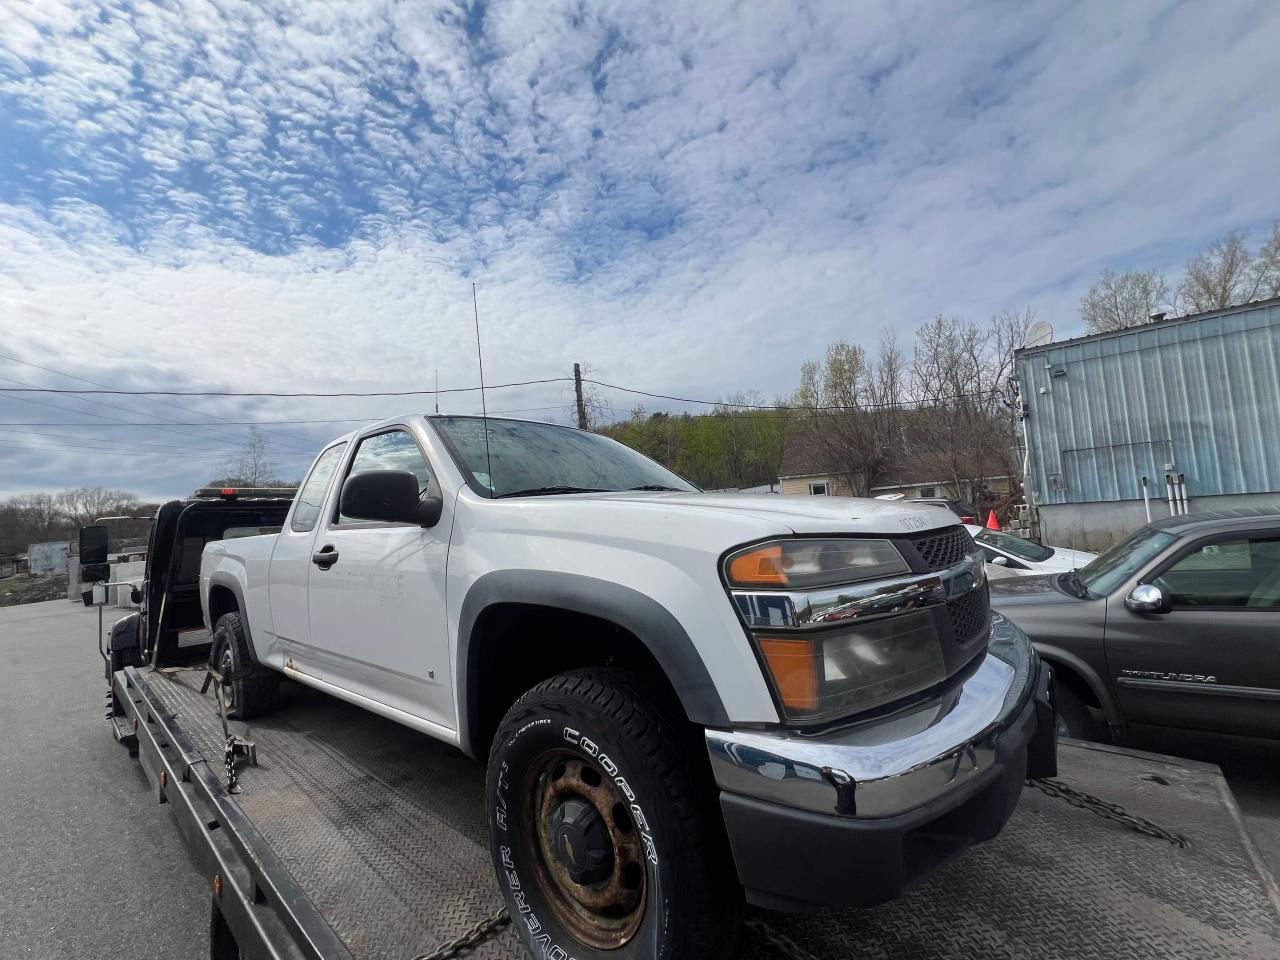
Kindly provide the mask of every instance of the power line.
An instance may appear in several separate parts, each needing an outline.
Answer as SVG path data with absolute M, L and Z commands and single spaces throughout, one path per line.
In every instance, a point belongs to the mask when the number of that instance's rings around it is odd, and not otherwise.
M 98 421 L 57 422 L 39 421 L 0 421 L 0 426 L 81 427 L 101 427 L 114 428 L 123 426 L 140 427 L 183 426 L 197 426 L 206 425 L 199 422 L 173 421 L 152 421 L 142 422 L 120 421 L 112 423 L 102 423 Z M 263 420 L 221 421 L 226 425 L 299 424 L 331 424 L 338 423 L 371 422 L 381 418 L 365 417 L 333 419 L 275 420 Z M 17 401 L 25 399 L 16 397 Z M 39 401 L 25 400 L 34 403 Z
M 94 411 L 87 411 L 65 405 L 23 396 L 14 396 L 12 399 L 22 402 L 40 405 L 75 413 L 123 423 L 129 422 L 117 417 Z M 61 391 L 33 387 L 27 382 L 5 377 L 0 377 L 1 382 L 22 384 L 19 388 L 0 387 L 0 392 L 8 391 L 19 392 L 50 392 L 57 393 Z M 212 439 L 208 435 L 194 434 L 184 430 L 177 430 L 161 427 L 167 432 L 190 439 L 206 441 Z M 98 405 L 116 409 L 136 415 L 140 413 L 138 410 L 104 401 L 97 401 Z M 209 426 L 206 424 L 195 424 L 199 426 Z
M 197 451 L 139 450 L 116 447 L 102 447 L 79 443 L 47 444 L 31 441 L 0 439 L 0 446 L 50 453 L 73 450 L 85 450 L 103 454 L 134 457 L 147 456 L 158 456 L 174 460 L 179 453 L 184 455 L 187 460 L 225 459 L 236 454 L 228 451 Z M 309 458 L 312 454 L 292 453 L 283 456 L 279 459 L 298 459 Z
M 27 385 L 20 387 L 0 387 L 0 392 L 11 393 L 52 393 L 66 395 L 178 396 L 211 396 L 252 398 L 256 397 L 275 398 L 367 398 L 433 395 L 435 390 L 378 391 L 372 392 L 251 392 L 229 391 L 87 389 L 60 389 Z M 571 381 L 572 377 L 555 377 L 485 386 L 485 390 L 501 389 Z M 438 392 L 442 394 L 463 393 L 480 391 L 482 387 L 466 387 L 442 388 Z M 7 380 L 18 384 L 22 381 Z
M 74 375 L 6 354 L 0 354 L 0 358 L 73 380 L 109 389 L 116 389 L 102 382 Z M 222 418 L 170 402 L 169 406 L 218 421 Z M 191 425 L 203 427 L 216 435 L 227 437 L 235 436 L 224 431 L 218 430 L 213 424 L 196 423 Z M 280 432 L 275 432 L 278 436 L 287 438 L 291 435 Z M 146 400 L 144 402 L 160 405 L 160 401 Z M 142 413 L 130 408 L 120 408 L 136 413 Z M 305 440 L 305 438 L 294 437 L 293 440 Z M 234 437 L 238 442 L 242 438 Z
M 853 405 L 821 405 L 759 404 L 678 396 L 628 387 L 583 377 L 583 382 L 630 394 L 677 402 L 730 408 L 772 411 L 783 410 L 810 411 L 856 411 L 918 407 L 932 403 L 989 397 L 989 392 L 973 392 L 915 400 L 876 402 Z M 85 389 L 60 389 L 26 385 L 19 387 L 0 387 L 0 393 L 52 393 L 66 395 L 187 396 L 208 396 L 278 398 L 368 398 L 435 395 L 435 390 L 378 391 L 370 392 L 273 392 Z M 503 389 L 574 381 L 572 377 L 554 377 L 485 386 L 487 390 Z M 481 391 L 480 386 L 443 388 L 437 392 L 451 394 Z
M 86 441 L 92 443 L 107 443 L 118 449 L 121 445 L 121 441 L 115 438 L 96 436 L 86 436 L 79 434 L 63 434 L 53 435 L 48 433 L 14 428 L 5 424 L 0 424 L 0 432 L 40 438 L 56 443 L 71 441 Z M 162 441 L 130 439 L 127 442 L 127 446 L 158 449 L 182 453 L 191 452 L 197 448 L 176 446 Z
M 862 411 L 872 409 L 908 408 L 925 406 L 929 404 L 964 399 L 988 398 L 993 392 L 977 392 L 935 397 L 924 400 L 909 400 L 851 405 L 817 405 L 755 404 L 718 400 L 709 400 L 675 396 L 620 386 L 593 379 L 583 378 L 584 382 L 626 393 L 679 402 L 742 409 L 773 411 Z

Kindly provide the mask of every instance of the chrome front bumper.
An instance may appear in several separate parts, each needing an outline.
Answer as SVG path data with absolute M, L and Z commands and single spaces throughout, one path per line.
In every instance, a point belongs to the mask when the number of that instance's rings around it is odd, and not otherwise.
M 994 614 L 989 650 L 975 671 L 959 687 L 910 708 L 827 735 L 807 735 L 799 730 L 767 731 L 707 729 L 706 738 L 715 779 L 723 792 L 809 812 L 861 819 L 899 816 L 952 794 L 964 793 L 998 766 L 999 757 L 1029 744 L 1049 707 L 1031 709 L 1039 685 L 1049 697 L 1036 654 L 1023 630 L 1004 618 Z

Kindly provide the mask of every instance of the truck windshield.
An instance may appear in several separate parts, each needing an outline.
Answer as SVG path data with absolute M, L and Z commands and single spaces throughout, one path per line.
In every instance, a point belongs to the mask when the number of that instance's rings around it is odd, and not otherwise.
M 488 418 L 489 451 L 486 455 L 484 420 L 478 417 L 433 416 L 430 421 L 448 441 L 460 466 L 472 476 L 478 486 L 498 497 L 600 491 L 647 490 L 696 491 L 694 486 L 641 454 L 613 440 L 597 434 L 558 425 Z
M 1023 560 L 1038 562 L 1046 560 L 1053 556 L 1053 549 L 1013 535 L 989 529 L 985 529 L 975 535 L 975 540 L 980 544 L 984 544 Z
M 1082 586 L 1093 596 L 1106 596 L 1134 575 L 1176 539 L 1173 535 L 1148 527 L 1142 527 L 1079 570 L 1075 575 Z

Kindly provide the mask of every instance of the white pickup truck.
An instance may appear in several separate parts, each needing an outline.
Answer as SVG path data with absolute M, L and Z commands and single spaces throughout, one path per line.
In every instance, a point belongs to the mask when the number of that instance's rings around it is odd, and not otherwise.
M 957 518 L 944 509 L 861 499 L 707 495 L 635 451 L 601 436 L 553 425 L 492 418 L 412 415 L 388 420 L 334 441 L 319 454 L 278 534 L 209 542 L 200 566 L 201 603 L 214 639 L 211 658 L 230 683 L 232 709 L 245 719 L 274 706 L 282 675 L 362 706 L 488 760 L 486 799 L 495 871 L 520 935 L 537 957 L 708 958 L 731 952 L 744 902 L 782 910 L 874 903 L 893 897 L 944 859 L 1002 829 L 1027 776 L 1052 776 L 1056 761 L 1050 678 L 1021 630 L 990 612 L 982 558 Z

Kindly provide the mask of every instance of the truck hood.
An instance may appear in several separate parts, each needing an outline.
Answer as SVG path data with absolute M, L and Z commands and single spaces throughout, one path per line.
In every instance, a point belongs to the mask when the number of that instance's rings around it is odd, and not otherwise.
M 907 506 L 899 502 L 847 497 L 789 495 L 656 492 L 617 492 L 555 497 L 559 500 L 595 499 L 616 504 L 623 502 L 662 511 L 678 508 L 737 514 L 786 526 L 796 533 L 842 533 L 898 535 L 959 524 L 959 518 L 945 508 L 931 505 Z
M 990 580 L 991 606 L 998 610 L 1033 605 L 1060 604 L 1079 603 L 1078 598 L 1070 596 L 1054 586 L 1054 582 L 1060 574 L 1049 574 L 1036 576 L 1020 576 Z

